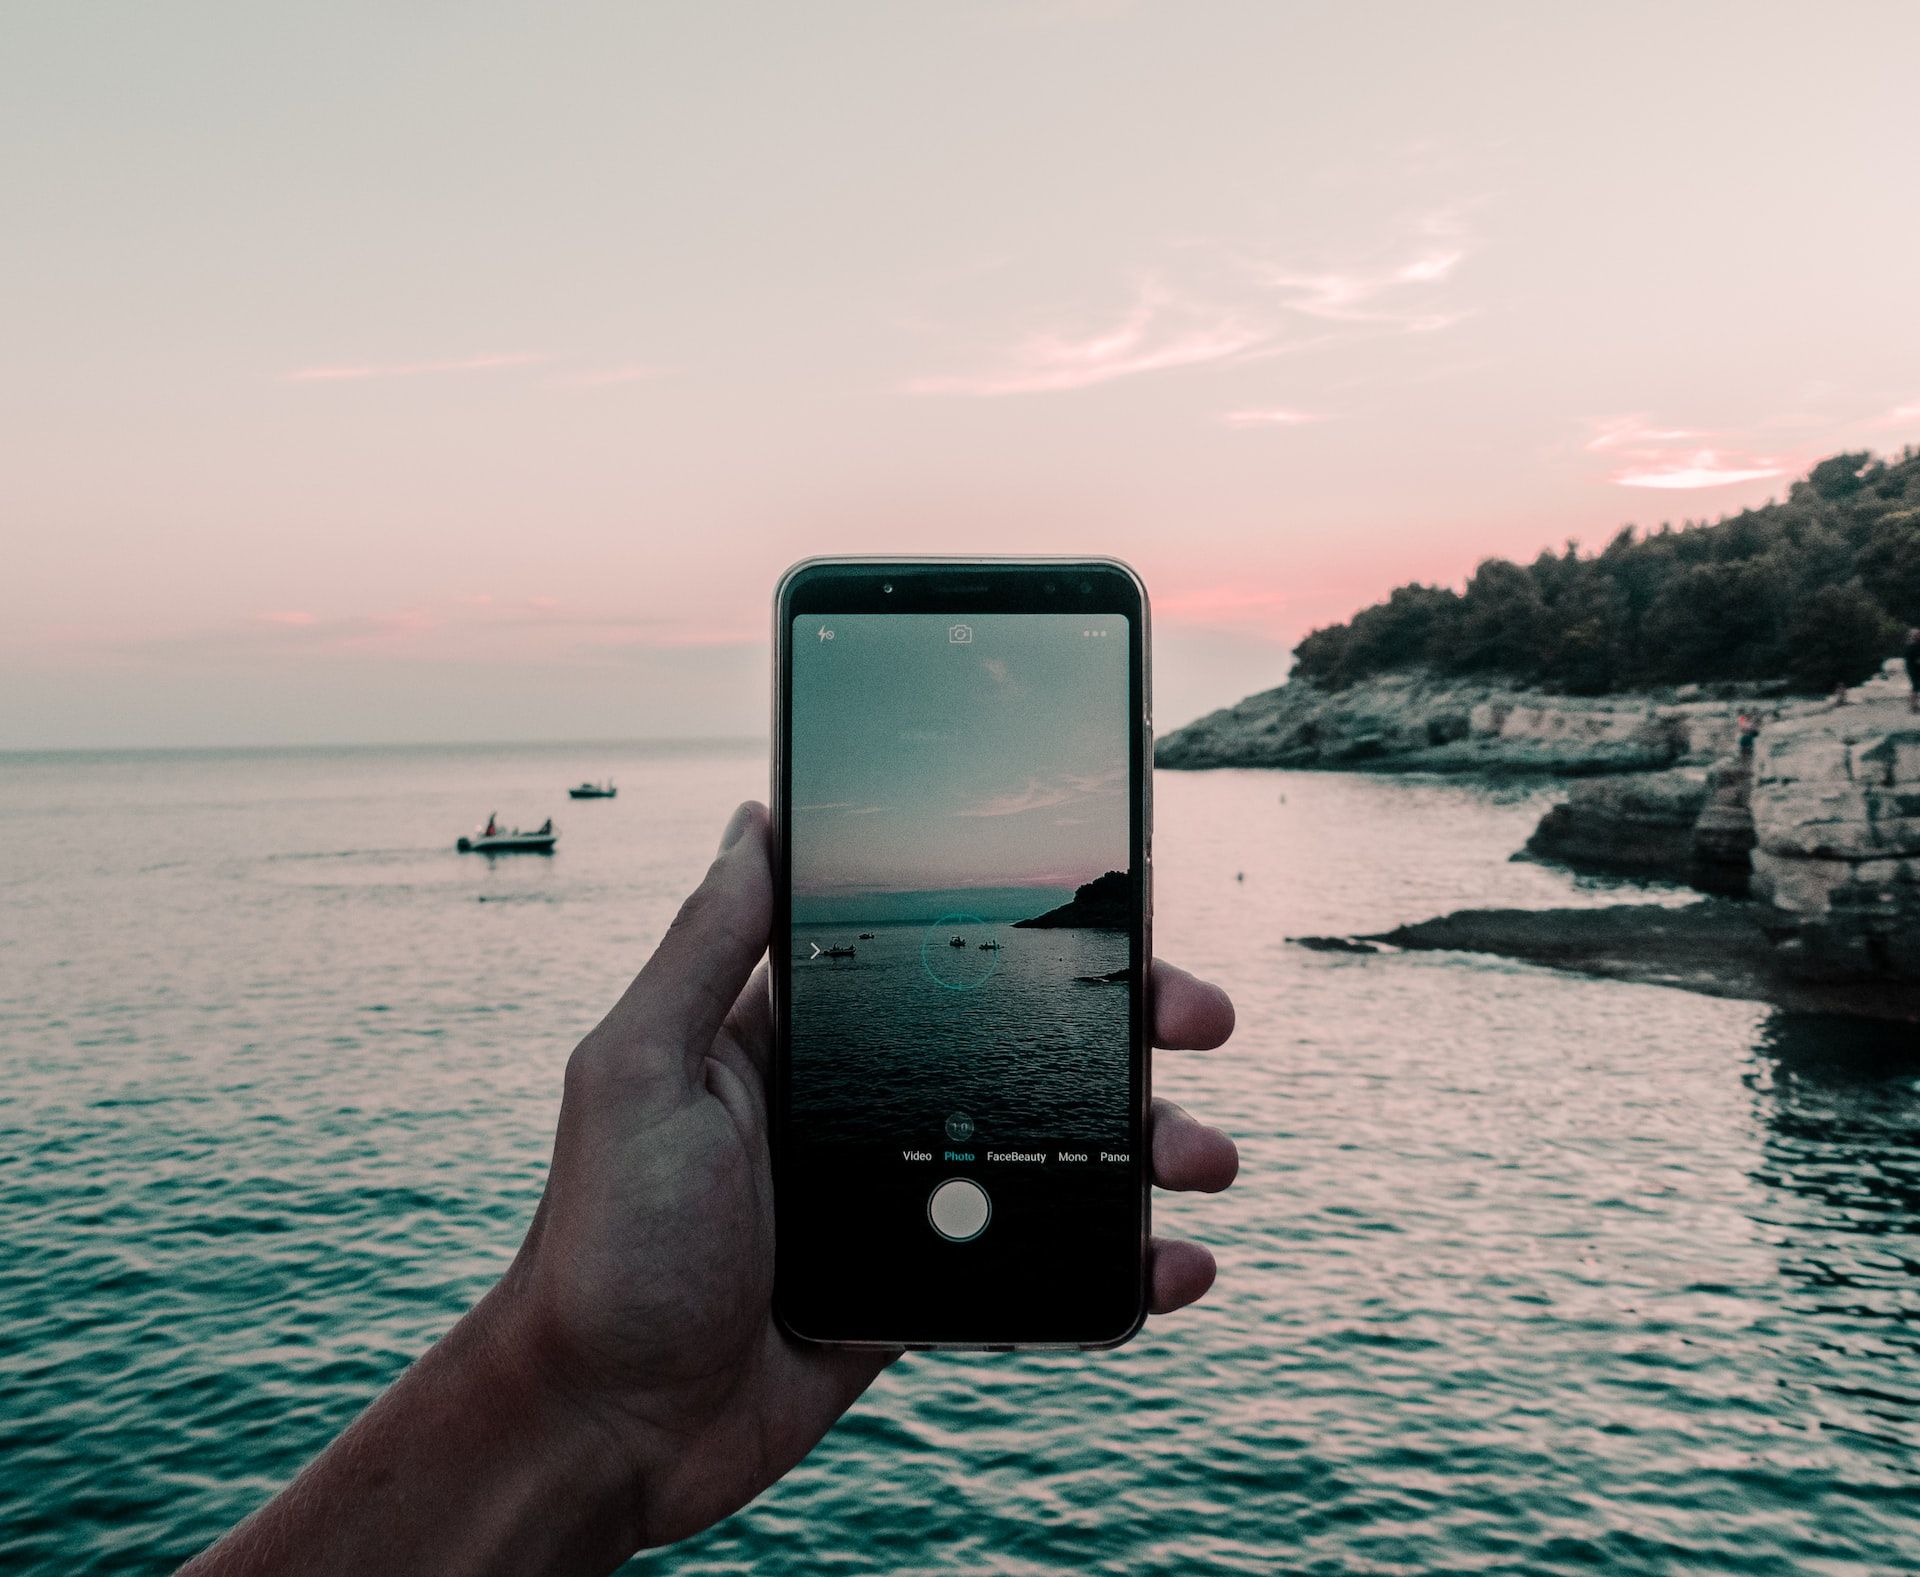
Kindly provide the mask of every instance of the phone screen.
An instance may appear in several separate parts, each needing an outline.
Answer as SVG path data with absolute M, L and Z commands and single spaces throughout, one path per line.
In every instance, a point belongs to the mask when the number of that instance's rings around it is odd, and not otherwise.
M 1142 905 L 1136 875 L 1140 727 L 1133 619 L 1121 611 L 795 613 L 787 631 L 785 1066 L 781 1095 L 779 1249 L 782 1310 L 797 1333 L 829 1340 L 997 1343 L 1102 1341 L 1128 1334 L 1138 1314 L 1143 1207 L 1139 1146 Z

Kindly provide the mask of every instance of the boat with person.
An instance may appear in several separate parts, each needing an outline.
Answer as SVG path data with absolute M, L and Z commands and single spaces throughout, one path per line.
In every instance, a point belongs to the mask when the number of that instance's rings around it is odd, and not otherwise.
M 476 852 L 486 854 L 528 853 L 551 854 L 557 841 L 557 834 L 550 816 L 539 828 L 528 831 L 517 828 L 504 828 L 498 823 L 497 814 L 490 814 L 485 824 L 471 836 L 460 837 L 455 844 L 458 853 Z
M 956 934 L 950 939 L 949 946 L 953 948 L 963 948 L 967 945 L 963 936 Z
M 617 787 L 610 778 L 603 783 L 584 781 L 578 785 L 568 789 L 569 797 L 576 800 L 603 799 L 611 799 L 617 796 Z

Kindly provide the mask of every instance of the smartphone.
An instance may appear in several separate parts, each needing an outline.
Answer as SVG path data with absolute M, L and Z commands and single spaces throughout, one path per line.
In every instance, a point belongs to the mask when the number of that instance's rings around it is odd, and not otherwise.
M 776 891 L 771 953 L 776 1029 L 770 1124 L 776 1215 L 776 1318 L 797 1339 L 831 1344 L 1004 1349 L 1118 1346 L 1144 1320 L 1149 1200 L 1147 1154 L 1151 744 L 1148 601 L 1139 577 L 1115 560 L 814 560 L 789 570 L 776 592 L 774 803 Z

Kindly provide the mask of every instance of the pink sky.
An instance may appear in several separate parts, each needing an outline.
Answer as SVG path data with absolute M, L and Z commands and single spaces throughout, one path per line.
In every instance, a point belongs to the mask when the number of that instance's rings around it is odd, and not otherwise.
M 1865 4 L 1838 27 L 1811 7 L 1034 3 L 964 6 L 612 7 L 568 19 L 483 3 L 460 18 L 352 2 L 306 18 L 203 6 L 19 9 L 0 25 L 0 174 L 18 216 L 0 260 L 4 307 L 0 746 L 756 733 L 764 724 L 766 598 L 787 562 L 816 552 L 1097 552 L 1135 561 L 1156 597 L 1160 718 L 1172 724 L 1279 679 L 1298 636 L 1412 578 L 1459 581 L 1477 560 L 1758 503 L 1824 453 L 1920 441 L 1920 325 L 1910 298 L 1920 212 L 1905 198 L 1920 119 L 1909 77 L 1920 12 Z

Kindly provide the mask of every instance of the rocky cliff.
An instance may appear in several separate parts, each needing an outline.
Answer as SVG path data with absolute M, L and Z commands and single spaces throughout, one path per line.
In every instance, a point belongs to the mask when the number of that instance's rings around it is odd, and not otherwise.
M 1687 881 L 1708 891 L 1756 897 L 1755 931 L 1766 938 L 1769 968 L 1784 979 L 1847 991 L 1871 985 L 1910 992 L 1920 980 L 1920 717 L 1909 709 L 1905 677 L 1893 663 L 1842 705 L 1829 704 L 1765 722 L 1750 759 L 1734 755 L 1714 764 L 1704 777 L 1682 770 L 1581 783 L 1544 817 L 1527 845 L 1527 855 L 1574 865 Z M 1554 946 L 1566 927 L 1543 926 Z M 1895 1000 L 1880 994 L 1878 1012 Z
M 1712 893 L 1745 897 L 1750 887 L 1750 854 L 1755 842 L 1750 806 L 1749 760 L 1736 754 L 1715 762 L 1703 772 L 1693 767 L 1594 779 L 1575 784 L 1565 801 L 1547 811 L 1526 844 L 1523 856 L 1582 869 L 1684 883 Z
M 1804 702 L 1768 715 L 1750 758 L 1730 753 L 1703 772 L 1681 769 L 1580 783 L 1544 817 L 1524 851 L 1528 857 L 1680 881 L 1734 897 L 1750 890 L 1756 902 L 1711 900 L 1679 908 L 1639 906 L 1528 911 L 1468 910 L 1375 936 L 1295 938 L 1308 947 L 1368 953 L 1381 947 L 1481 951 L 1581 972 L 1772 1002 L 1791 1009 L 1920 1022 L 1920 716 L 1909 709 L 1907 683 L 1896 662 L 1841 704 Z
M 1809 979 L 1920 979 L 1920 720 L 1889 685 L 1871 688 L 1863 702 L 1773 724 L 1760 735 L 1753 766 L 1752 809 L 1756 845 L 1752 856 L 1754 893 L 1774 906 L 1783 955 L 1795 973 Z
M 1065 904 L 1034 917 L 1014 922 L 1015 928 L 1080 928 L 1126 930 L 1132 925 L 1132 882 L 1127 872 L 1111 871 L 1077 888 L 1073 899 Z
M 1735 750 L 1738 712 L 1761 701 L 1786 715 L 1804 711 L 1814 703 L 1765 696 L 1755 688 L 1689 686 L 1647 694 L 1579 698 L 1402 672 L 1379 677 L 1336 690 L 1301 679 L 1248 698 L 1169 734 L 1158 743 L 1156 765 L 1171 768 L 1242 766 L 1456 772 L 1482 771 L 1573 775 L 1657 770 L 1688 764 L 1700 767 Z

